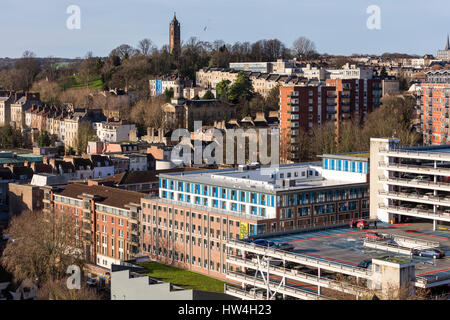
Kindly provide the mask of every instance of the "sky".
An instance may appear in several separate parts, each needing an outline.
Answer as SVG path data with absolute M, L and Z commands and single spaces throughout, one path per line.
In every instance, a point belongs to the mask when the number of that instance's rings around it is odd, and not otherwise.
M 238 0 L 32 0 L 0 0 L 0 31 L 2 38 L 0 45 L 0 57 L 18 58 L 26 50 L 30 50 L 40 57 L 54 56 L 67 58 L 84 57 L 89 50 L 96 56 L 107 56 L 111 50 L 122 44 L 136 46 L 141 39 L 149 38 L 159 47 L 168 43 L 169 24 L 175 11 L 181 26 L 181 40 L 185 41 L 192 36 L 204 41 L 222 40 L 229 43 L 278 38 L 289 48 L 297 37 L 304 36 L 315 42 L 318 52 L 338 55 L 365 54 L 381 54 L 385 52 L 398 52 L 421 55 L 436 54 L 437 49 L 444 49 L 446 37 L 450 30 L 450 0 Z M 66 23 L 71 14 L 66 13 L 70 4 L 80 7 L 80 29 L 68 29 Z M 380 29 L 369 29 L 366 24 L 370 16 L 366 11 L 371 4 L 380 7 Z

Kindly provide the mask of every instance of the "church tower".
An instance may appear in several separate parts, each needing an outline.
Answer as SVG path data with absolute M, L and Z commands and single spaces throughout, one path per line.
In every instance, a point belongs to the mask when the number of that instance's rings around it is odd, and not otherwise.
M 170 53 L 176 55 L 180 53 L 181 46 L 180 41 L 180 24 L 176 18 L 176 14 L 174 14 L 174 16 L 170 24 L 169 36 L 170 34 L 169 43 Z

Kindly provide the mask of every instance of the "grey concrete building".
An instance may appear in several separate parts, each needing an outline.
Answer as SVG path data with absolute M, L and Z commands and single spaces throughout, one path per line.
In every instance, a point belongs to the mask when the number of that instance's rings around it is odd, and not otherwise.
M 226 294 L 196 290 L 188 290 L 175 286 L 170 283 L 164 282 L 133 272 L 128 269 L 111 272 L 111 300 L 225 300 L 236 299 Z

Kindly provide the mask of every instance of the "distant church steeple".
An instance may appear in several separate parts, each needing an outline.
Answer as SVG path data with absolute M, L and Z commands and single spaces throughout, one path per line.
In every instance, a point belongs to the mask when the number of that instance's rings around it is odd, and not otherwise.
M 449 35 L 447 35 L 447 40 L 445 49 L 446 51 L 450 50 L 449 37 Z
M 174 16 L 170 24 L 169 37 L 169 45 L 170 53 L 173 54 L 178 55 L 180 52 L 181 47 L 180 38 L 180 24 L 176 18 L 176 12 L 174 12 Z

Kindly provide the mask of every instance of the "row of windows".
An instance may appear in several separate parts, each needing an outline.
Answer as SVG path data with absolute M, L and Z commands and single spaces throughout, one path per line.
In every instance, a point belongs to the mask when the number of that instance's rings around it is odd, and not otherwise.
M 192 264 L 193 266 L 197 266 L 214 271 L 221 272 L 221 264 L 210 259 L 208 264 L 208 259 L 203 259 L 203 261 L 201 257 L 192 256 L 192 260 L 188 254 L 184 255 L 184 253 L 173 252 L 172 250 L 168 250 L 165 248 L 158 248 L 155 246 L 146 245 L 144 242 L 143 247 L 143 251 L 155 254 L 156 255 L 167 257 L 176 261 L 183 262 L 188 264 Z M 226 264 L 222 264 L 222 272 L 226 272 Z M 232 270 L 232 267 L 229 268 Z
M 164 179 L 160 179 L 160 188 L 165 189 L 184 192 L 198 195 L 207 196 L 224 199 L 270 206 L 273 206 L 274 195 L 269 195 L 252 192 L 241 191 L 219 187 L 209 186 L 201 184 L 193 184 L 174 180 Z
M 324 202 L 338 201 L 341 200 L 355 199 L 369 197 L 368 187 L 362 187 L 358 188 L 338 189 L 333 190 L 314 192 L 307 192 L 295 194 L 293 193 L 280 196 L 277 197 L 277 206 L 289 206 L 309 204 Z
M 142 213 L 142 218 L 144 222 L 147 221 L 148 223 L 155 222 L 157 212 L 165 212 L 171 214 L 183 216 L 195 218 L 206 221 L 208 220 L 208 215 L 206 214 L 197 213 L 193 212 L 185 211 L 181 209 L 174 209 L 158 205 L 152 204 L 148 204 L 144 202 L 142 205 L 144 209 L 147 208 L 153 211 L 154 215 Z M 222 218 L 222 225 L 223 224 L 227 224 L 227 219 L 230 226 L 236 225 L 239 228 L 239 221 L 228 219 Z M 213 215 L 209 215 L 209 220 L 212 224 L 214 222 L 219 223 L 221 222 L 221 218 Z M 164 219 L 165 226 L 167 221 L 168 220 Z
M 336 159 L 331 159 L 325 158 L 322 160 L 323 168 L 325 169 L 341 171 L 349 172 L 362 173 L 368 173 L 368 162 L 362 161 L 352 161 Z

